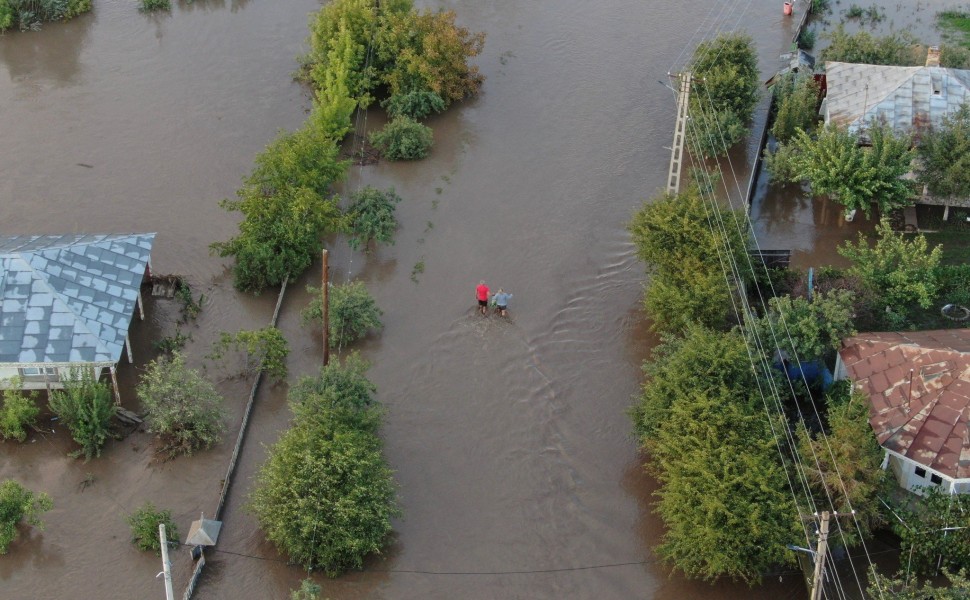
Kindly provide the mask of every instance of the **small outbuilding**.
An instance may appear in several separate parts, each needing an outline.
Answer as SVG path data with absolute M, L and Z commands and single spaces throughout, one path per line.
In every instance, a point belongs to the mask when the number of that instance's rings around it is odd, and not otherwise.
M 883 468 L 891 468 L 900 486 L 918 494 L 922 494 L 922 488 L 937 487 L 948 493 L 970 493 L 970 332 L 970 328 L 926 331 L 864 333 L 845 339 L 836 364 L 836 378 L 852 380 L 856 389 L 867 393 L 870 404 L 870 424 L 885 453 Z
M 128 330 L 136 308 L 143 320 L 144 312 L 140 290 L 144 277 L 150 274 L 150 256 L 155 233 L 136 234 L 11 236 L 0 236 L 0 388 L 18 380 L 21 389 L 43 389 L 60 388 L 73 369 L 91 369 L 97 378 L 108 368 L 115 382 L 115 370 L 125 347 L 130 362 L 132 358 Z

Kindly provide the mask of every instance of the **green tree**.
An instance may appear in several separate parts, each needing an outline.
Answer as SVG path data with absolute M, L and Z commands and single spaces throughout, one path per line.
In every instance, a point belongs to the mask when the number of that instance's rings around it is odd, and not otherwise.
M 963 494 L 951 494 L 932 485 L 923 490 L 923 496 L 920 501 L 903 506 L 899 505 L 893 508 L 898 517 L 892 521 L 893 531 L 900 537 L 900 556 L 906 556 L 915 573 L 927 576 L 936 575 L 939 568 L 955 571 L 970 568 L 970 505 Z
M 690 326 L 682 338 L 670 336 L 663 338 L 663 342 L 654 348 L 652 358 L 642 365 L 646 377 L 640 399 L 631 412 L 635 430 L 641 443 L 648 451 L 653 449 L 653 441 L 675 402 L 694 393 L 723 396 L 726 402 L 743 403 L 748 394 L 757 386 L 751 367 L 747 345 L 744 338 L 736 332 L 722 333 L 698 326 Z
M 291 404 L 297 416 L 293 424 L 269 450 L 269 457 L 258 473 L 256 485 L 250 496 L 249 509 L 256 517 L 268 539 L 292 560 L 307 568 L 320 568 L 333 578 L 348 569 L 360 568 L 367 554 L 380 554 L 391 530 L 390 518 L 397 513 L 392 475 L 381 454 L 381 443 L 376 433 L 381 421 L 381 410 L 373 405 L 362 406 L 357 395 L 343 396 L 344 386 L 332 384 L 334 379 L 353 379 L 332 376 L 339 366 L 331 365 L 322 370 L 321 381 L 300 381 L 298 398 L 291 395 Z
M 384 192 L 370 186 L 366 186 L 353 194 L 347 213 L 348 226 L 350 231 L 349 244 L 355 250 L 363 247 L 365 252 L 369 251 L 371 242 L 375 241 L 379 243 L 393 243 L 393 237 L 398 224 L 395 214 L 396 205 L 402 200 L 391 187 Z
M 965 104 L 954 114 L 945 117 L 940 127 L 932 129 L 923 133 L 917 151 L 919 158 L 919 181 L 928 186 L 931 194 L 942 197 L 970 197 L 970 106 Z
M 786 74 L 775 85 L 773 91 L 776 97 L 777 109 L 774 123 L 771 130 L 772 135 L 780 142 L 787 142 L 796 136 L 799 130 L 812 133 L 818 120 L 819 87 L 811 74 Z
M 692 110 L 687 132 L 688 150 L 707 159 L 725 154 L 727 150 L 746 136 L 748 132 L 746 125 L 737 114 L 729 110 L 714 110 L 709 107 L 698 106 Z
M 376 34 L 379 23 L 379 11 L 376 0 L 338 0 L 325 4 L 310 20 L 310 52 L 307 59 L 310 64 L 310 77 L 319 91 L 329 87 L 328 80 L 334 70 L 347 70 L 347 90 L 351 96 L 362 100 L 363 107 L 369 104 L 368 98 L 377 81 L 377 70 L 367 62 L 367 47 Z
M 253 330 L 241 330 L 233 334 L 221 331 L 220 339 L 213 344 L 211 351 L 207 358 L 214 361 L 222 361 L 227 359 L 229 354 L 242 354 L 242 367 L 235 375 L 254 376 L 258 373 L 264 373 L 280 382 L 286 381 L 287 373 L 286 359 L 290 351 L 286 339 L 278 328 L 270 326 L 261 329 Z
M 708 106 L 712 104 L 715 109 L 733 112 L 742 122 L 747 122 L 751 117 L 758 100 L 760 86 L 756 52 L 752 38 L 746 34 L 726 33 L 698 45 L 694 55 L 691 72 L 696 81 L 691 95 L 692 107 L 696 101 L 700 105 Z
M 37 394 L 33 392 L 28 393 L 20 391 L 21 382 L 18 377 L 5 382 L 2 398 L 0 402 L 0 439 L 15 439 L 21 443 L 28 437 L 26 428 L 32 426 L 35 422 L 40 410 L 36 403 Z
M 335 138 L 319 120 L 310 118 L 300 129 L 293 132 L 282 132 L 256 157 L 254 170 L 245 180 L 245 188 L 256 191 L 259 196 L 271 196 L 288 189 L 304 188 L 312 191 L 319 196 L 329 196 L 332 184 L 344 176 L 347 164 L 339 158 L 339 138 Z
M 322 236 L 326 233 L 340 230 L 342 226 L 341 212 L 335 201 L 321 196 L 307 188 L 287 188 L 273 195 L 266 196 L 251 188 L 241 190 L 240 201 L 223 200 L 222 206 L 232 212 L 241 212 L 245 218 L 240 224 L 240 233 L 226 242 L 217 242 L 211 246 L 220 256 L 235 256 L 234 282 L 237 289 L 257 292 L 267 287 L 281 284 L 286 277 L 295 278 L 309 266 L 322 249 Z
M 137 394 L 147 412 L 150 432 L 157 434 L 162 441 L 162 450 L 173 456 L 181 453 L 190 454 L 197 449 L 206 448 L 219 441 L 225 429 L 223 421 L 222 399 L 212 384 L 197 371 L 187 367 L 181 353 L 173 352 L 171 356 L 161 356 L 148 365 L 137 388 Z
M 882 308 L 892 314 L 904 317 L 913 311 L 914 307 L 929 308 L 937 294 L 939 286 L 937 278 L 942 251 L 938 246 L 929 251 L 925 237 L 919 234 L 909 239 L 903 234 L 893 231 L 887 218 L 883 218 L 876 229 L 878 239 L 872 248 L 861 233 L 857 243 L 847 242 L 837 250 L 840 254 L 853 262 L 848 274 L 859 278 L 865 286 L 876 292 L 874 296 Z
M 99 455 L 103 446 L 111 434 L 111 418 L 115 415 L 116 409 L 109 386 L 96 380 L 91 369 L 72 370 L 69 376 L 62 379 L 64 390 L 52 390 L 49 397 L 50 408 L 68 428 L 75 442 L 82 446 L 74 455 L 84 455 L 86 460 Z
M 42 530 L 44 525 L 40 518 L 41 514 L 50 510 L 53 506 L 51 499 L 46 493 L 34 493 L 13 479 L 7 479 L 0 483 L 0 555 L 7 553 L 11 543 L 18 539 L 18 524 L 24 523 Z
M 667 270 L 651 275 L 644 291 L 643 306 L 651 321 L 651 329 L 660 333 L 679 334 L 693 324 L 698 324 L 717 329 L 722 328 L 728 323 L 732 307 L 732 293 L 737 290 L 729 288 L 724 274 L 716 264 L 703 263 L 694 257 L 686 259 L 677 270 Z
M 131 530 L 131 541 L 139 550 L 146 551 L 151 550 L 157 554 L 161 554 L 161 541 L 159 535 L 159 525 L 164 523 L 166 528 L 166 537 L 169 541 L 169 545 L 178 545 L 179 535 L 170 510 L 162 510 L 155 507 L 149 500 L 125 518 Z
M 797 539 L 797 509 L 788 493 L 784 468 L 778 461 L 778 450 L 759 398 L 745 398 L 751 389 L 709 387 L 705 390 L 694 390 L 674 398 L 651 444 L 651 468 L 661 485 L 656 510 L 663 520 L 666 530 L 656 552 L 670 564 L 688 577 L 711 581 L 724 577 L 755 584 L 768 569 L 791 558 L 785 546 Z
M 469 59 L 479 55 L 484 46 L 485 33 L 471 33 L 468 29 L 455 25 L 456 15 L 453 11 L 439 12 L 410 10 L 388 14 L 377 35 L 376 52 L 379 60 L 387 66 L 384 77 L 392 96 L 423 90 L 435 93 L 448 104 L 477 94 L 484 79 L 477 66 L 469 64 Z
M 856 333 L 853 324 L 853 309 L 855 294 L 849 290 L 837 289 L 822 293 L 816 293 L 811 301 L 802 297 L 780 296 L 769 299 L 769 309 L 766 315 L 755 324 L 760 339 L 766 340 L 771 348 L 780 347 L 794 360 L 807 361 L 826 357 L 840 347 L 842 339 Z
M 301 581 L 300 589 L 292 590 L 290 596 L 290 600 L 320 600 L 322 588 L 312 580 L 308 578 Z
M 851 35 L 847 33 L 841 23 L 831 32 L 824 35 L 831 43 L 820 52 L 819 61 L 823 63 L 830 61 L 879 65 L 920 66 L 925 63 L 925 51 L 920 52 L 917 41 L 911 33 L 906 31 L 894 32 L 882 37 L 876 37 L 864 30 Z
M 910 577 L 908 573 L 901 571 L 894 577 L 885 576 L 876 572 L 871 574 L 867 592 L 870 597 L 891 600 L 966 600 L 970 595 L 970 580 L 967 579 L 965 569 L 956 574 L 943 570 L 948 582 L 947 587 L 937 587 L 926 581 L 920 582 L 919 578 Z
M 289 404 L 297 422 L 312 422 L 323 414 L 330 418 L 335 414 L 340 415 L 340 421 L 358 430 L 376 433 L 380 423 L 380 412 L 368 410 L 376 405 L 375 396 L 376 386 L 365 377 L 370 364 L 354 351 L 342 361 L 333 361 L 321 368 L 318 375 L 310 377 L 303 377 L 289 392 Z
M 801 130 L 792 142 L 797 148 L 792 157 L 795 161 L 795 171 L 810 184 L 814 194 L 830 196 L 849 210 L 856 209 L 863 211 L 868 218 L 871 214 L 871 205 L 875 202 L 882 214 L 913 204 L 914 189 L 901 177 L 909 172 L 914 155 L 909 138 L 895 135 L 886 127 L 874 127 L 866 132 L 872 144 L 868 147 L 861 146 L 857 135 L 834 126 L 820 129 L 816 140 Z
M 433 144 L 433 133 L 430 128 L 407 117 L 402 116 L 395 118 L 386 124 L 382 130 L 370 134 L 370 142 L 379 149 L 384 157 L 390 160 L 414 160 L 423 158 L 427 156 Z
M 841 527 L 843 538 L 832 541 L 839 543 L 844 539 L 851 545 L 871 536 L 872 532 L 885 524 L 879 498 L 887 483 L 886 472 L 881 467 L 883 452 L 876 439 L 869 423 L 869 402 L 866 394 L 852 390 L 847 401 L 836 404 L 827 400 L 828 416 L 828 430 L 825 437 L 810 434 L 804 424 L 798 428 L 798 450 L 804 462 L 803 471 L 819 504 L 826 505 L 830 497 L 835 503 L 835 511 L 846 514 L 855 511 L 854 517 L 845 519 Z
M 341 348 L 349 345 L 366 335 L 369 330 L 382 328 L 381 318 L 382 312 L 362 281 L 344 283 L 330 286 L 328 336 L 330 348 Z M 301 313 L 305 323 L 322 323 L 322 301 L 320 289 L 308 285 L 307 290 L 311 295 L 311 300 Z

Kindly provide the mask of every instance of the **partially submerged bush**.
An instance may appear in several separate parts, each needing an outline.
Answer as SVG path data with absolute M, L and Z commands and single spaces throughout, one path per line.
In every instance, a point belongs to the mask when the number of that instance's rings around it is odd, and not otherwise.
M 329 325 L 328 329 L 329 347 L 334 348 L 341 348 L 349 345 L 366 335 L 369 330 L 382 328 L 381 318 L 382 313 L 363 282 L 355 281 L 342 284 L 332 285 L 330 289 L 329 304 Z M 308 285 L 307 292 L 313 295 L 311 300 L 301 313 L 305 323 L 321 323 L 323 319 L 321 290 Z
M 170 10 L 171 7 L 170 0 L 141 0 L 141 5 L 140 9 L 144 12 L 151 12 L 161 10 Z
M 430 128 L 408 117 L 397 117 L 385 125 L 381 131 L 372 133 L 370 139 L 371 143 L 381 151 L 383 156 L 391 160 L 413 160 L 423 158 L 427 156 L 433 143 L 433 133 Z
M 13 479 L 7 479 L 0 483 L 0 555 L 6 554 L 11 543 L 17 539 L 18 535 L 17 526 L 22 522 L 42 530 L 44 525 L 39 516 L 54 507 L 50 497 L 45 493 L 34 493 Z
M 177 545 L 179 538 L 177 527 L 172 518 L 171 511 L 157 509 L 149 500 L 125 518 L 131 529 L 131 540 L 139 550 L 146 551 L 150 550 L 160 555 L 161 549 L 161 541 L 159 535 L 159 524 L 164 523 L 166 528 L 166 537 L 170 545 Z
M 82 448 L 73 455 L 77 456 L 83 454 L 86 460 L 99 455 L 103 446 L 111 435 L 110 422 L 116 411 L 116 408 L 109 385 L 96 381 L 90 369 L 72 370 L 69 376 L 62 380 L 65 389 L 51 391 L 49 403 L 52 410 L 70 430 L 72 437 Z
M 253 376 L 262 371 L 279 382 L 285 381 L 287 375 L 286 358 L 289 353 L 287 341 L 280 330 L 274 326 L 257 330 L 242 330 L 233 334 L 221 331 L 219 340 L 213 344 L 212 351 L 206 358 L 216 361 L 228 360 L 228 354 L 241 354 L 243 365 L 234 375 Z
M 21 442 L 27 438 L 27 428 L 33 425 L 40 410 L 36 403 L 36 392 L 24 392 L 18 389 L 20 384 L 18 379 L 6 383 L 11 387 L 3 389 L 2 401 L 0 399 L 0 439 L 15 439 Z
M 181 453 L 189 454 L 198 449 L 207 448 L 220 440 L 225 428 L 223 421 L 222 399 L 213 385 L 198 372 L 186 366 L 183 356 L 178 352 L 173 352 L 171 357 L 161 356 L 148 365 L 137 388 L 137 393 L 147 412 L 149 431 L 158 435 L 162 443 L 162 450 L 173 456 Z
M 91 10 L 91 0 L 0 0 L 0 33 L 10 28 L 16 24 L 22 32 L 31 29 L 35 30 L 40 28 L 40 23 L 46 21 L 56 21 L 69 19 Z
M 381 102 L 391 119 L 401 116 L 410 118 L 417 121 L 423 119 L 432 114 L 442 112 L 446 107 L 445 101 L 436 93 L 426 90 L 417 90 L 406 93 L 393 95 Z
M 350 235 L 349 244 L 355 250 L 363 247 L 365 252 L 369 251 L 371 241 L 393 244 L 393 237 L 398 224 L 395 214 L 396 206 L 401 200 L 392 187 L 385 191 L 367 186 L 352 195 L 350 205 L 347 211 L 347 218 Z

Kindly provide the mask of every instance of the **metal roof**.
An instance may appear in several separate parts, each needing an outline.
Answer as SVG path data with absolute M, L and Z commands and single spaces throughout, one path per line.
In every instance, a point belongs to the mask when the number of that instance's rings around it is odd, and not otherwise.
M 884 447 L 956 480 L 970 478 L 970 430 L 967 423 L 970 418 L 970 328 L 932 331 L 866 333 L 844 340 L 840 356 L 856 388 L 867 392 L 870 400 L 870 423 L 880 444 Z
M 932 66 L 900 67 L 837 62 L 825 62 L 827 84 L 826 121 L 854 131 L 871 122 L 885 122 L 897 132 L 909 132 L 931 125 L 938 126 L 946 115 L 955 113 L 970 96 L 970 71 Z
M 17 236 L 0 236 L 0 363 L 118 363 L 151 251 L 155 233 L 138 234 Z

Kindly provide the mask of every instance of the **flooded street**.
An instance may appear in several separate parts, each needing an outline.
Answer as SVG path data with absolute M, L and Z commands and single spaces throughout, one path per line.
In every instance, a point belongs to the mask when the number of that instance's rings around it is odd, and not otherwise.
M 478 63 L 487 79 L 481 96 L 429 121 L 437 140 L 431 157 L 421 162 L 352 168 L 346 188 L 394 186 L 401 197 L 397 242 L 366 257 L 350 251 L 344 239 L 331 240 L 333 277 L 364 279 L 384 311 L 384 332 L 361 345 L 387 411 L 383 435 L 403 509 L 388 556 L 370 560 L 365 570 L 330 581 L 315 575 L 329 598 L 528 598 L 783 599 L 803 596 L 801 577 L 790 568 L 758 588 L 685 582 L 659 565 L 652 551 L 663 531 L 650 509 L 653 482 L 643 473 L 626 410 L 638 388 L 640 364 L 652 343 L 638 307 L 643 276 L 624 226 L 635 208 L 665 185 L 675 107 L 670 91 L 657 82 L 689 56 L 681 52 L 703 22 L 728 31 L 739 24 L 758 37 L 762 72 L 774 71 L 793 34 L 777 0 L 732 3 L 718 16 L 672 0 L 611 2 L 463 0 L 420 4 L 456 10 L 460 24 L 489 35 Z M 236 232 L 236 222 L 216 202 L 233 194 L 257 154 L 279 129 L 299 127 L 310 103 L 305 90 L 291 80 L 317 0 L 180 0 L 170 14 L 144 16 L 125 0 L 95 0 L 94 12 L 69 23 L 45 25 L 42 32 L 0 36 L 0 131 L 4 149 L 0 172 L 0 230 L 9 234 L 158 231 L 152 261 L 156 272 L 183 274 L 206 301 L 188 350 L 198 363 L 220 331 L 262 327 L 270 320 L 275 292 L 254 298 L 235 293 L 224 262 L 209 255 L 207 246 Z M 47 525 L 0 560 L 0 598 L 143 598 L 163 596 L 157 557 L 133 550 L 123 516 L 147 499 L 173 511 L 183 536 L 200 511 L 213 511 L 248 389 L 243 381 L 220 384 L 232 413 L 226 442 L 210 451 L 158 465 L 151 462 L 150 436 L 136 432 L 87 464 L 64 456 L 71 446 L 61 432 L 23 445 L 0 443 L 0 477 L 15 477 L 55 498 Z M 260 390 L 216 551 L 209 554 L 197 599 L 284 598 L 305 574 L 285 564 L 243 509 L 251 478 L 289 418 L 283 385 Z M 279 322 L 291 345 L 290 379 L 316 371 L 322 354 L 318 336 L 299 322 L 307 283 L 317 283 L 318 266 L 288 291 Z M 132 331 L 137 365 L 151 355 L 151 341 L 172 331 L 178 307 L 156 300 Z M 476 315 L 472 293 L 479 278 L 513 293 L 509 320 Z M 177 595 L 188 577 L 188 556 L 180 549 L 175 563 Z M 137 372 L 121 363 L 128 405 Z M 366 126 L 379 128 L 381 116 L 371 109 Z M 79 486 L 91 472 L 94 484 Z

